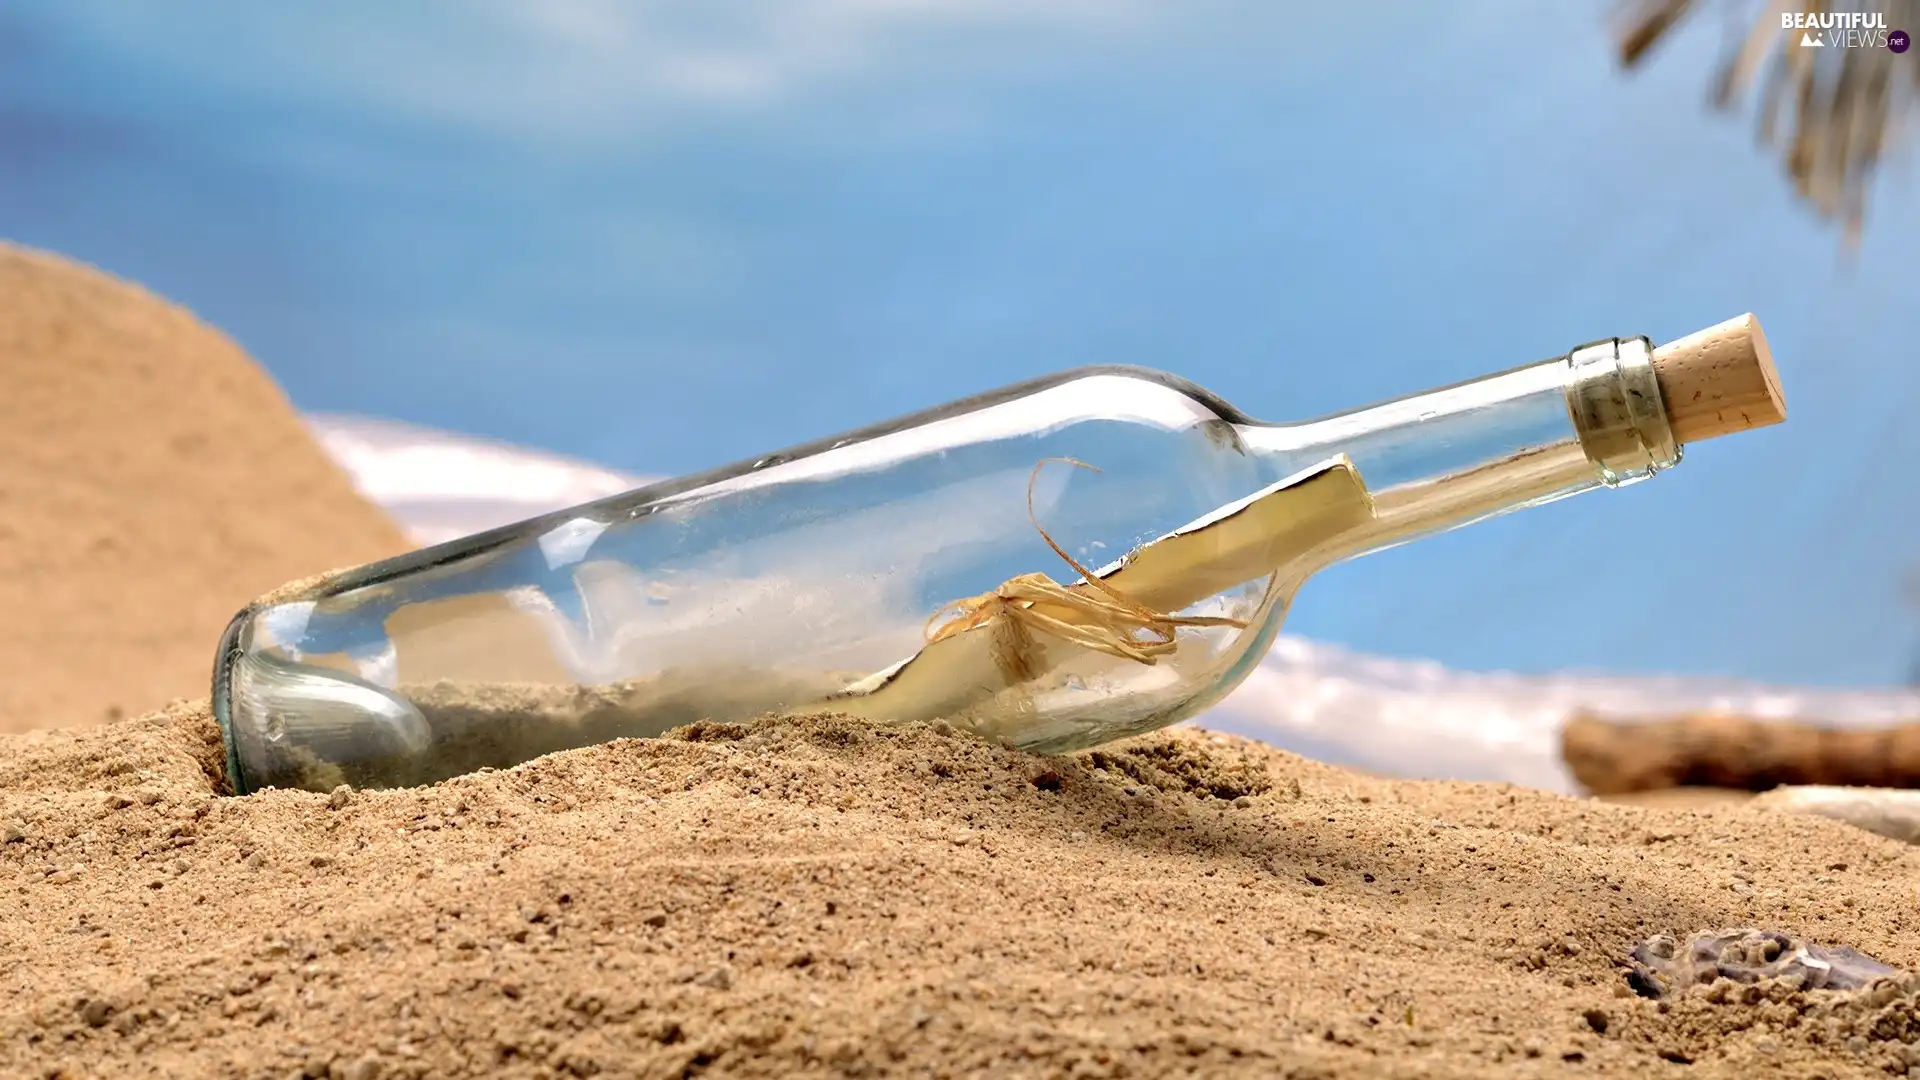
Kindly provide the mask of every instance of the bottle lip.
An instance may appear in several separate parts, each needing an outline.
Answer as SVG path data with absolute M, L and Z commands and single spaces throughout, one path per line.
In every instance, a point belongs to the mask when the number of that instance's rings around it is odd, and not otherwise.
M 1685 451 L 1674 436 L 1654 366 L 1652 341 L 1644 337 L 1604 339 L 1575 348 L 1566 356 L 1566 403 L 1581 446 L 1605 485 L 1615 487 L 1644 480 L 1679 463 Z

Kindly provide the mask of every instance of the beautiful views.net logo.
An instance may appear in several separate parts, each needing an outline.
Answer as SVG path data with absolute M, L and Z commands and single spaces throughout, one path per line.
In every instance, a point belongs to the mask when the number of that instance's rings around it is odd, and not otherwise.
M 1895 53 L 1905 53 L 1911 45 L 1910 35 L 1903 29 L 1888 29 L 1884 12 L 1853 12 L 1781 13 L 1782 30 L 1801 32 L 1800 47 L 1886 48 Z

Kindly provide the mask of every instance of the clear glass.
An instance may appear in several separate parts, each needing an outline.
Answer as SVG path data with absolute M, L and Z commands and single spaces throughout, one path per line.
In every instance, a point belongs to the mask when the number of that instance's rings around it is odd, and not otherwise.
M 899 664 L 927 644 L 928 619 L 945 606 L 1033 572 L 1070 584 L 1081 574 L 1047 547 L 1035 523 L 1085 566 L 1100 566 L 1338 453 L 1351 458 L 1374 501 L 1366 524 L 1179 613 L 1223 617 L 1245 624 L 1181 627 L 1173 653 L 1151 664 L 1093 652 L 1076 658 L 1018 702 L 989 702 L 968 720 L 983 735 L 1048 753 L 1076 749 L 1177 722 L 1219 700 L 1262 658 L 1303 578 L 1334 561 L 1602 484 L 1567 409 L 1568 362 L 1562 359 L 1340 415 L 1294 424 L 1260 424 L 1194 384 L 1151 369 L 1083 368 L 703 475 L 683 478 L 361 568 L 252 605 L 230 624 L 216 665 L 214 696 L 235 789 L 411 786 L 614 738 L 652 736 L 695 721 L 732 722 L 815 706 L 852 683 Z M 1047 458 L 1073 458 L 1099 470 L 1035 466 Z

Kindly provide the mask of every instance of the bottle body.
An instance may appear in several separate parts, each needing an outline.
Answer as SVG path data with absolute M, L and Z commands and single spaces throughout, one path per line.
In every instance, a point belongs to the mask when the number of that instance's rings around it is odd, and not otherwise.
M 1300 424 L 1260 424 L 1203 389 L 1167 374 L 1131 368 L 1083 368 L 768 458 L 656 486 L 341 574 L 254 604 L 231 624 L 217 664 L 214 696 L 236 789 L 410 786 L 614 738 L 652 736 L 695 721 L 738 722 L 771 712 L 843 708 L 881 720 L 918 718 L 918 704 L 859 690 L 930 649 L 929 620 L 959 599 L 991 596 L 1035 575 L 1094 594 L 1101 570 L 1335 458 L 1358 470 L 1365 505 L 1324 505 L 1330 523 L 1314 542 L 1213 582 L 1204 597 L 1181 595 L 1166 648 L 1149 657 L 1049 640 L 1046 668 L 969 697 L 949 719 L 1016 746 L 1056 753 L 1181 721 L 1220 699 L 1264 656 L 1301 581 L 1324 564 L 1488 515 L 1628 478 L 1595 459 L 1595 422 L 1581 424 L 1579 387 L 1619 378 L 1563 358 L 1429 394 Z

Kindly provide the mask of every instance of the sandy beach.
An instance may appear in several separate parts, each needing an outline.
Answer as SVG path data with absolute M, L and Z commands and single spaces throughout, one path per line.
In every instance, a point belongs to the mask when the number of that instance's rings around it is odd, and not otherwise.
M 1036 759 L 935 726 L 883 732 L 831 718 L 713 729 L 597 747 L 408 792 L 215 794 L 216 746 L 204 711 L 184 703 L 171 712 L 92 729 L 11 737 L 0 757 L 0 1026 L 0 1067 L 7 1075 L 148 1076 L 1032 1075 L 1527 1076 L 1638 1075 L 1691 1062 L 1689 1075 L 1904 1076 L 1920 1026 L 1905 984 L 1854 994 L 1698 989 L 1663 1003 L 1630 992 L 1622 962 L 1643 938 L 1728 926 L 1763 926 L 1912 967 L 1916 862 L 1909 848 L 1832 822 L 1734 809 L 1649 811 L 1495 786 L 1366 779 L 1227 736 L 1182 730 L 1064 759 Z
M 1920 980 L 1899 973 L 1851 990 L 1811 989 L 1818 958 L 1778 978 L 1648 986 L 1645 943 L 1735 927 L 1777 932 L 1802 945 L 1853 949 L 1901 972 L 1920 970 L 1920 864 L 1911 847 L 1823 818 L 1770 812 L 1736 797 L 1577 799 L 1501 785 L 1397 781 L 1330 767 L 1239 738 L 1187 727 L 1064 758 L 1018 754 L 937 724 L 882 729 L 831 716 L 687 727 L 404 790 L 229 795 L 204 686 L 220 625 L 246 599 L 291 578 L 389 553 L 405 543 L 310 442 L 280 392 L 233 344 L 159 299 L 63 260 L 4 248 L 0 258 L 0 361 L 65 421 L 1 437 L 0 597 L 12 613 L 1 649 L 0 764 L 0 1076 L 289 1078 L 959 1076 L 1028 1077 L 1825 1077 L 1920 1076 Z M 63 439 L 119 446 L 94 458 L 57 453 Z M 139 428 L 155 401 L 177 427 Z

